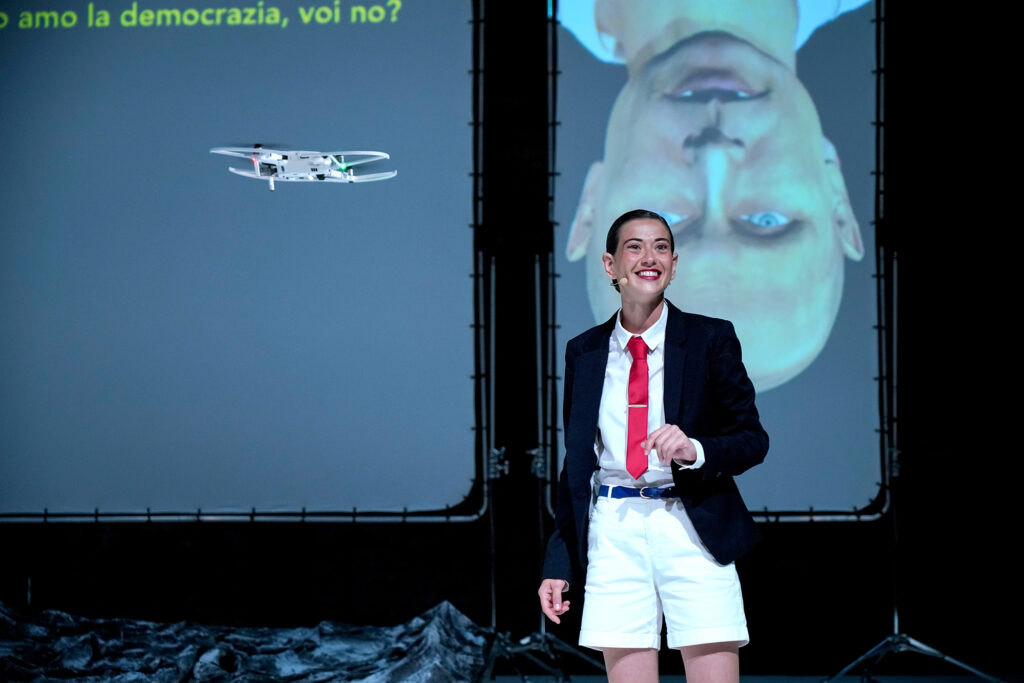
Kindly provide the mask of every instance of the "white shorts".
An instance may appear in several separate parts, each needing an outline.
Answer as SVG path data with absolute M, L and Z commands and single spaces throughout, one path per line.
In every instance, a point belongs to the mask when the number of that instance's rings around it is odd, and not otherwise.
M 718 564 L 701 543 L 680 501 L 676 499 L 607 498 L 602 496 L 595 503 L 589 527 L 588 565 L 579 645 L 599 650 L 605 648 L 660 649 L 663 614 L 667 629 L 667 643 L 670 648 L 717 642 L 738 642 L 741 647 L 749 641 L 739 581 L 735 566 Z

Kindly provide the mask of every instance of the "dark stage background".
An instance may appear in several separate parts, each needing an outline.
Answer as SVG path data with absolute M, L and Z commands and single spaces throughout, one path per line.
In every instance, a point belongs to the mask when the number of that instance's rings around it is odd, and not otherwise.
M 975 239 L 993 223 L 969 206 L 987 196 L 963 179 L 970 172 L 952 162 L 969 137 L 955 108 L 940 106 L 950 91 L 940 53 L 954 22 L 917 16 L 906 5 L 886 8 L 884 98 L 884 217 L 875 234 L 895 256 L 897 444 L 900 466 L 894 501 L 879 520 L 868 522 L 761 523 L 763 542 L 739 563 L 752 637 L 741 665 L 747 674 L 831 674 L 892 633 L 894 595 L 900 607 L 900 631 L 988 673 L 1011 679 L 1024 672 L 1013 648 L 1021 608 L 1016 564 L 1007 557 L 1020 535 L 1009 509 L 1012 464 L 1017 458 L 1008 402 L 992 391 L 1015 372 L 1007 372 L 1000 323 L 980 296 L 1002 291 L 1000 262 L 990 249 L 1000 238 Z M 286 522 L 13 522 L 0 524 L 0 601 L 22 612 L 53 608 L 79 614 L 246 625 L 300 625 L 328 619 L 358 624 L 395 624 L 447 600 L 477 623 L 520 638 L 540 628 L 535 596 L 542 549 L 538 504 L 543 492 L 528 469 L 542 429 L 537 420 L 536 360 L 515 351 L 535 344 L 534 305 L 513 294 L 534 276 L 537 254 L 551 253 L 547 148 L 547 26 L 544 2 L 530 12 L 519 3 L 488 3 L 484 26 L 483 131 L 477 246 L 485 254 L 494 300 L 493 441 L 505 447 L 510 473 L 494 482 L 491 515 L 462 523 Z M 954 667 L 909 653 L 891 657 L 888 667 L 907 673 L 960 673 Z M 574 620 L 549 632 L 572 643 Z M 483 498 L 483 482 L 477 480 L 468 507 Z M 566 666 L 591 673 L 569 659 Z

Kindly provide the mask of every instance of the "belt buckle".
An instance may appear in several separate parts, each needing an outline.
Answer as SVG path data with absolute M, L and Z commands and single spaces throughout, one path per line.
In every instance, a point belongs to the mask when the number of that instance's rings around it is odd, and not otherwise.
M 645 495 L 645 491 L 646 491 L 655 487 L 641 487 L 639 491 L 639 496 L 644 499 L 656 499 L 658 496 L 651 496 Z

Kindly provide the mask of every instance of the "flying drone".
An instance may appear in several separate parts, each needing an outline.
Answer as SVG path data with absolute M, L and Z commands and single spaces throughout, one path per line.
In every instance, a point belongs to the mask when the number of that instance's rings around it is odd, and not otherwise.
M 325 153 L 314 151 L 285 151 L 269 149 L 257 144 L 251 147 L 217 147 L 210 149 L 211 153 L 251 159 L 254 170 L 229 167 L 230 172 L 247 177 L 268 181 L 270 191 L 275 190 L 275 181 L 297 182 L 302 181 L 348 183 L 368 182 L 388 179 L 397 175 L 397 170 L 374 173 L 356 174 L 352 167 L 390 158 L 387 153 L 372 151 L 338 151 Z

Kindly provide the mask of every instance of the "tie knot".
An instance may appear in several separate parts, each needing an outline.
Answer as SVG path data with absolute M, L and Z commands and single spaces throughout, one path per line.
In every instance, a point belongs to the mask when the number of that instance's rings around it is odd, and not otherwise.
M 644 340 L 639 336 L 634 336 L 627 342 L 627 348 L 634 360 L 639 359 L 646 359 L 649 350 Z

